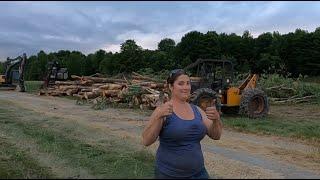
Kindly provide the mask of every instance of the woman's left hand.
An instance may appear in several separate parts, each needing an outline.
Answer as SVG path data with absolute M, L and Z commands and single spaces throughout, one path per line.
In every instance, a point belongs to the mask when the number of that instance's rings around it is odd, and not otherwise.
M 215 100 L 214 99 L 210 107 L 207 107 L 205 113 L 206 111 L 206 114 L 208 118 L 209 119 L 213 121 L 219 120 L 220 119 L 220 115 L 216 108 L 215 104 Z

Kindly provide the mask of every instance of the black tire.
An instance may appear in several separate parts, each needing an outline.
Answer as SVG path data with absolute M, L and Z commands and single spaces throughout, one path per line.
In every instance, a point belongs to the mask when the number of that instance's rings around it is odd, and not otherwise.
M 214 90 L 207 88 L 201 88 L 199 89 L 198 89 L 192 93 L 190 99 L 190 103 L 191 103 L 198 106 L 202 109 L 205 110 L 205 106 L 206 108 L 210 102 L 214 99 L 216 99 L 216 92 Z
M 258 118 L 265 117 L 268 113 L 269 109 L 269 105 L 268 100 L 266 95 L 262 90 L 258 89 L 246 89 L 242 94 L 240 102 L 239 113 L 240 114 L 246 116 L 250 118 Z

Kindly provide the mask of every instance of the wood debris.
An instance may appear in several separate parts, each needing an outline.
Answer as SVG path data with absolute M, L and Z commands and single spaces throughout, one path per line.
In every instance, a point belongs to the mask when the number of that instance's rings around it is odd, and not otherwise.
M 298 95 L 298 90 L 290 87 L 286 87 L 284 86 L 286 85 L 282 84 L 278 86 L 269 87 L 265 89 L 269 97 L 269 100 L 275 104 L 284 104 L 289 103 L 294 104 L 306 102 L 309 102 L 316 98 L 316 96 L 311 94 Z

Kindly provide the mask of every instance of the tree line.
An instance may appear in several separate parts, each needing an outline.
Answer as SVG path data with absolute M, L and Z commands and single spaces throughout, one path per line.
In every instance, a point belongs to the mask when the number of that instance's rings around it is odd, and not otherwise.
M 127 73 L 147 69 L 156 72 L 184 67 L 200 58 L 207 59 L 226 59 L 231 60 L 234 64 L 235 70 L 240 73 L 246 72 L 267 73 L 276 73 L 284 75 L 290 74 L 291 77 L 297 77 L 299 74 L 312 76 L 316 76 L 320 74 L 320 26 L 313 32 L 309 32 L 305 30 L 297 29 L 293 32 L 282 34 L 278 32 L 269 32 L 263 33 L 254 39 L 248 30 L 240 36 L 234 33 L 229 34 L 210 31 L 203 33 L 196 31 L 192 31 L 185 34 L 177 44 L 173 39 L 167 38 L 161 40 L 158 44 L 157 49 L 153 50 L 144 49 L 131 39 L 127 40 L 121 44 L 120 51 L 115 53 L 105 51 L 100 49 L 93 53 L 86 55 L 78 51 L 61 50 L 56 52 L 45 53 L 42 49 L 37 55 L 33 55 L 28 58 L 25 77 L 26 80 L 43 80 L 47 70 L 47 65 L 49 61 L 55 60 L 59 62 L 60 66 L 68 68 L 69 74 L 80 75 L 90 75 L 96 73 L 101 73 L 109 75 L 114 75 L 120 73 Z M 0 65 L 0 72 L 4 72 L 3 62 Z

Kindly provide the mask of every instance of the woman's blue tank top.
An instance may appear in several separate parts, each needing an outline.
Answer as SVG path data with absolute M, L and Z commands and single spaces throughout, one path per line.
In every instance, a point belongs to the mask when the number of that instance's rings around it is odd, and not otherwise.
M 194 120 L 184 120 L 180 118 L 174 113 L 167 117 L 165 122 L 159 135 L 160 144 L 156 156 L 156 168 L 164 174 L 174 177 L 188 177 L 193 175 L 201 171 L 204 166 L 204 161 L 200 142 L 204 137 L 206 135 L 207 131 L 206 127 L 202 121 L 202 117 L 198 109 L 195 105 L 191 104 L 192 109 L 194 113 Z

